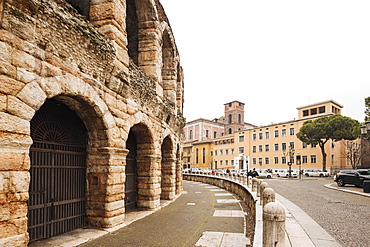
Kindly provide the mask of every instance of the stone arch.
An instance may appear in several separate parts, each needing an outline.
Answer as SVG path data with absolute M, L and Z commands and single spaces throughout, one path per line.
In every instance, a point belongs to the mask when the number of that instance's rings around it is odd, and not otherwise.
M 168 200 L 170 200 L 174 198 L 176 193 L 176 158 L 175 154 L 173 141 L 171 140 L 170 136 L 166 136 L 163 140 L 161 147 L 161 152 L 162 156 L 161 163 L 161 199 Z
M 123 181 L 118 179 L 109 179 L 113 177 L 120 177 L 119 166 L 123 167 L 123 162 L 127 152 L 120 143 L 117 134 L 119 131 L 111 114 L 105 102 L 93 88 L 82 80 L 71 75 L 66 75 L 47 78 L 32 82 L 26 85 L 17 95 L 19 99 L 36 111 L 43 105 L 46 100 L 52 98 L 66 105 L 78 115 L 86 126 L 88 138 L 87 155 L 87 216 L 89 226 L 98 227 L 110 227 L 118 224 L 122 222 L 124 218 L 123 204 Z M 117 169 L 111 172 L 107 172 L 108 166 L 115 166 Z M 113 190 L 119 187 L 122 187 L 122 190 Z M 109 214 L 105 213 L 107 208 L 109 208 Z M 122 201 L 122 204 L 117 202 Z
M 161 79 L 162 79 L 160 83 L 163 88 L 163 93 L 165 98 L 176 105 L 177 94 L 177 78 L 178 74 L 177 72 L 179 60 L 178 57 L 175 42 L 169 27 L 167 23 L 163 22 L 162 25 L 162 64 Z
M 144 209 L 154 209 L 160 205 L 160 156 L 157 155 L 155 150 L 153 138 L 151 133 L 149 129 L 145 124 L 141 122 L 136 124 L 130 128 L 130 132 L 135 135 L 136 143 L 136 155 L 135 159 L 136 163 L 137 181 L 137 207 Z

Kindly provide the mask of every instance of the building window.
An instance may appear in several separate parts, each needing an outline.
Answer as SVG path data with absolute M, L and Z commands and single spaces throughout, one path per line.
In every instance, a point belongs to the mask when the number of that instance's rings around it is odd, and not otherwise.
M 274 132 L 274 137 L 277 138 L 279 137 L 279 132 L 280 131 L 276 130 Z
M 265 132 L 265 139 L 269 139 L 269 132 Z
M 222 149 L 218 150 L 220 151 L 220 155 L 223 155 L 223 150 Z
M 302 148 L 305 149 L 307 148 L 307 144 L 303 142 L 302 143 Z
M 265 157 L 265 164 L 268 165 L 269 165 L 269 157 Z
M 304 118 L 305 116 L 309 116 L 309 111 L 308 110 L 304 110 L 303 113 Z
M 214 138 L 217 138 L 217 133 L 218 132 L 214 131 Z
M 325 106 L 321 106 L 320 108 L 319 106 L 319 113 L 325 113 L 326 109 L 325 110 Z
M 243 136 L 239 136 L 239 142 L 244 142 L 244 134 Z
M 230 113 L 228 116 L 228 122 L 229 124 L 232 123 L 232 115 Z
M 196 164 L 200 163 L 198 162 L 199 156 L 199 151 L 197 147 L 196 152 Z
M 232 129 L 230 128 L 229 127 L 228 134 L 232 134 Z
M 238 117 L 238 122 L 240 125 L 241 121 L 241 114 L 239 114 Z
M 256 158 L 252 158 L 252 164 L 255 165 L 256 165 Z
M 262 133 L 259 133 L 259 140 L 262 140 L 263 138 L 263 137 Z
M 269 152 L 269 144 L 266 144 L 265 147 L 265 152 Z
M 239 147 L 239 154 L 244 154 L 244 147 Z
M 279 148 L 279 144 L 274 144 L 274 151 L 278 151 L 279 150 L 278 146 Z
M 286 143 L 282 143 L 282 150 L 286 150 Z
M 262 152 L 263 150 L 262 145 L 259 145 L 259 152 Z
M 286 164 L 286 157 L 282 157 L 282 164 Z
M 307 156 L 305 155 L 306 156 L 302 156 L 302 164 L 307 164 L 308 160 Z
M 311 144 L 311 148 L 316 148 L 316 144 Z
M 206 138 L 210 137 L 209 136 L 209 130 L 206 130 Z
M 256 134 L 253 134 L 252 140 L 253 139 L 255 142 L 256 138 Z
M 279 157 L 274 157 L 274 163 L 275 165 L 279 164 Z
M 226 160 L 225 163 L 226 166 L 228 166 L 228 160 Z
M 310 156 L 311 160 L 311 164 L 316 164 L 316 155 L 312 155 Z
M 203 148 L 202 151 L 202 163 L 205 164 L 206 155 L 205 150 L 205 148 Z
M 231 148 L 231 154 L 234 154 L 234 148 Z
M 290 128 L 290 136 L 294 136 L 295 133 L 293 132 L 295 132 L 294 129 L 295 128 Z
M 225 155 L 228 155 L 228 149 L 225 149 Z
M 282 137 L 286 137 L 286 129 L 282 129 Z
M 193 139 L 193 130 L 190 130 L 189 133 L 189 139 Z
M 261 166 L 262 164 L 262 158 L 258 158 L 259 165 Z
M 290 142 L 289 145 L 292 150 L 293 148 L 294 150 L 295 146 L 294 142 Z
M 222 166 L 222 159 L 220 162 L 220 166 Z
M 255 153 L 256 153 L 256 146 L 253 146 L 252 148 L 252 152 Z
M 310 115 L 314 115 L 317 114 L 317 108 L 314 108 L 310 109 Z

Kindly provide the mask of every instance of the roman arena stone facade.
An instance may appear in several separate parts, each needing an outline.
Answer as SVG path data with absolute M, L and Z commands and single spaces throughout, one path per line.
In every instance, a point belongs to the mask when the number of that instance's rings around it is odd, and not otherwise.
M 169 22 L 159 0 L 0 0 L 0 230 L 0 246 L 26 246 L 29 242 L 50 237 L 71 230 L 70 226 L 108 228 L 122 223 L 128 210 L 152 210 L 158 207 L 161 199 L 172 200 L 182 191 L 181 167 L 183 116 L 183 75 L 178 52 Z

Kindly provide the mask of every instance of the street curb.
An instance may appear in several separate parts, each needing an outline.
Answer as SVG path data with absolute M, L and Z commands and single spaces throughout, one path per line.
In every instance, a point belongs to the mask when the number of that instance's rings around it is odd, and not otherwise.
M 367 197 L 370 197 L 370 193 L 366 193 L 362 192 L 354 191 L 346 189 L 338 188 L 332 186 L 332 184 L 334 184 L 336 183 L 331 183 L 331 184 L 327 184 L 323 186 L 330 189 L 338 190 L 344 192 L 355 194 Z

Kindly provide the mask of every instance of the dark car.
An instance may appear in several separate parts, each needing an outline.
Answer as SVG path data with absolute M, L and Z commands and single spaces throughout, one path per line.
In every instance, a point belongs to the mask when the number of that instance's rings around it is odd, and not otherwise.
M 363 187 L 364 180 L 369 180 L 370 182 L 370 169 L 360 169 L 356 170 L 343 170 L 336 174 L 334 181 L 338 183 L 336 184 L 341 187 L 347 184 L 351 184 L 356 186 L 359 187 Z

